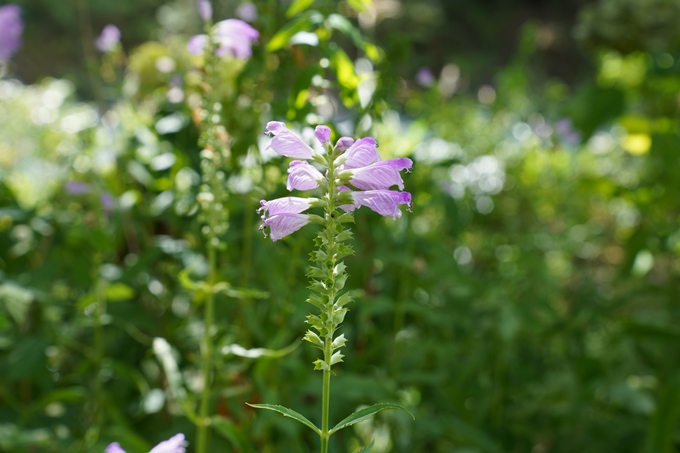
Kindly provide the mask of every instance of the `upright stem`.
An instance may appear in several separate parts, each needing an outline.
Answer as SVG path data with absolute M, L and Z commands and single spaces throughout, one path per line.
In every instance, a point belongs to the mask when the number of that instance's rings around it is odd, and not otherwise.
M 207 189 L 206 197 L 201 205 L 205 215 L 205 234 L 209 268 L 207 282 L 209 290 L 207 295 L 204 316 L 204 332 L 202 348 L 202 362 L 203 384 L 199 410 L 196 453 L 206 453 L 208 444 L 211 391 L 211 377 L 213 352 L 212 337 L 212 329 L 214 322 L 214 293 L 213 288 L 217 281 L 216 254 L 218 227 L 221 222 L 218 211 L 222 211 L 221 200 L 216 191 L 219 182 L 217 165 L 215 159 L 221 162 L 219 142 L 217 138 L 215 115 L 220 112 L 214 110 L 219 98 L 216 94 L 215 44 L 212 38 L 212 22 L 208 20 L 205 24 L 206 33 L 210 36 L 205 54 L 205 68 L 207 85 L 205 99 L 207 115 L 205 129 L 202 136 L 203 146 L 210 151 L 207 156 L 202 155 L 203 159 L 202 166 L 204 185 L 202 190 Z
M 322 411 L 321 453 L 328 453 L 329 435 L 329 423 L 330 401 L 330 384 L 331 370 L 323 370 Z M 325 341 L 324 357 L 324 361 L 330 364 L 331 358 L 331 340 L 327 338 Z
M 333 250 L 336 231 L 335 217 L 336 175 L 336 171 L 334 163 L 335 155 L 331 147 L 328 147 L 328 182 L 327 203 L 325 219 L 326 225 L 326 251 L 331 266 L 335 267 L 335 261 L 332 250 Z M 332 353 L 332 344 L 334 332 L 330 330 L 324 339 L 324 361 L 330 366 L 323 371 L 322 404 L 321 453 L 328 453 L 329 439 L 330 387 L 331 370 L 330 369 Z M 331 272 L 330 285 L 328 289 L 328 306 L 332 307 L 335 297 L 335 280 L 334 273 Z
M 211 332 L 214 319 L 214 295 L 212 288 L 216 280 L 216 257 L 215 248 L 211 237 L 209 238 L 207 247 L 208 249 L 209 269 L 208 282 L 211 289 L 208 293 L 205 310 L 203 346 L 202 368 L 203 376 L 203 388 L 199 412 L 199 421 L 197 441 L 197 453 L 206 453 L 208 437 L 208 413 L 211 389 L 211 365 L 213 349 L 212 345 Z

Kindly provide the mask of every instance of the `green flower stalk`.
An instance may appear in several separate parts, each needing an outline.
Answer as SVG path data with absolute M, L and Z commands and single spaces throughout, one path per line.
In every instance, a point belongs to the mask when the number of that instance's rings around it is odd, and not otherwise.
M 363 205 L 382 215 L 397 218 L 401 216 L 400 204 L 411 206 L 411 195 L 407 192 L 388 190 L 393 186 L 404 187 L 399 171 L 413 167 L 410 159 L 401 158 L 382 161 L 377 151 L 377 143 L 370 136 L 356 141 L 344 136 L 334 146 L 329 142 L 331 130 L 325 126 L 317 126 L 316 136 L 325 148 L 325 154 L 318 153 L 281 122 L 269 122 L 267 130 L 273 137 L 270 147 L 283 156 L 304 159 L 291 162 L 287 185 L 288 189 L 308 190 L 319 189 L 322 193 L 320 198 L 285 197 L 270 201 L 262 201 L 260 211 L 264 212 L 261 230 L 269 229 L 271 239 L 275 241 L 298 230 L 308 223 L 316 223 L 324 226 L 315 240 L 316 248 L 311 254 L 311 265 L 308 272 L 312 294 L 306 301 L 319 309 L 318 313 L 307 315 L 307 323 L 311 326 L 303 338 L 321 351 L 321 357 L 314 362 L 314 369 L 323 372 L 321 427 L 319 428 L 301 414 L 281 406 L 261 404 L 251 406 L 276 411 L 300 421 L 320 435 L 320 453 L 328 453 L 330 437 L 337 431 L 367 418 L 379 411 L 387 409 L 407 410 L 394 404 L 378 404 L 354 413 L 330 429 L 330 383 L 333 366 L 343 361 L 344 356 L 341 350 L 347 343 L 344 334 L 336 335 L 348 311 L 347 305 L 353 300 L 348 291 L 343 292 L 348 276 L 343 258 L 353 253 L 352 247 L 345 243 L 353 237 L 346 225 L 354 222 L 352 211 Z M 323 216 L 302 213 L 310 208 L 323 208 Z M 309 159 L 320 166 L 322 171 L 308 162 Z M 362 451 L 370 451 L 371 445 Z
M 199 141 L 201 148 L 201 164 L 202 182 L 197 199 L 201 208 L 199 220 L 203 225 L 201 230 L 205 238 L 208 259 L 207 294 L 205 303 L 204 332 L 201 348 L 201 354 L 203 385 L 198 414 L 195 420 L 197 427 L 196 453 L 205 453 L 207 449 L 210 418 L 209 408 L 211 399 L 212 379 L 213 345 L 212 333 L 215 320 L 214 309 L 215 292 L 218 287 L 217 262 L 217 251 L 225 246 L 219 239 L 228 229 L 228 210 L 224 208 L 228 197 L 226 186 L 226 175 L 224 170 L 230 157 L 227 132 L 222 123 L 223 108 L 217 87 L 219 82 L 219 66 L 224 55 L 229 54 L 237 58 L 245 58 L 251 55 L 250 42 L 258 37 L 259 33 L 244 22 L 234 19 L 229 19 L 212 25 L 212 7 L 209 0 L 197 0 L 197 7 L 199 14 L 204 21 L 206 34 L 194 36 L 189 42 L 187 48 L 190 53 L 204 56 L 202 92 L 203 104 L 200 112 L 203 128 Z

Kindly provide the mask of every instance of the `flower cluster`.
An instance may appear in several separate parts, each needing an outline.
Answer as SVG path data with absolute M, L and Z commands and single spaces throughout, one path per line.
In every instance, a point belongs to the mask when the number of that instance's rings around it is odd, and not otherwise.
M 214 24 L 212 35 L 214 42 L 217 47 L 216 53 L 218 57 L 222 57 L 228 54 L 238 58 L 247 58 L 251 56 L 251 42 L 259 38 L 259 32 L 247 23 L 238 19 L 228 19 Z M 203 54 L 208 44 L 209 36 L 206 34 L 200 34 L 192 37 L 188 42 L 187 49 L 191 54 L 199 56 Z
M 334 172 L 328 172 L 329 162 L 281 122 L 269 122 L 267 126 L 267 133 L 273 136 L 269 147 L 279 154 L 290 158 L 301 159 L 292 161 L 288 170 L 287 188 L 306 191 L 329 185 L 329 175 L 334 178 L 333 185 L 337 185 L 337 193 L 331 194 L 339 204 L 338 207 L 349 213 L 363 205 L 378 213 L 395 219 L 401 217 L 400 204 L 411 208 L 411 193 L 403 192 L 404 184 L 399 171 L 412 169 L 412 161 L 407 158 L 397 158 L 383 161 L 377 150 L 378 145 L 372 137 L 366 137 L 355 141 L 349 137 L 341 137 L 330 151 L 339 155 L 331 162 Z M 285 197 L 270 201 L 261 201 L 261 208 L 263 224 L 260 229 L 270 228 L 270 235 L 273 242 L 298 230 L 310 222 L 323 223 L 322 217 L 302 213 L 312 207 L 324 207 L 329 201 L 313 198 Z M 328 146 L 330 138 L 330 129 L 325 126 L 316 126 L 316 137 L 323 145 Z M 327 169 L 325 175 L 311 163 L 310 159 L 320 164 Z M 389 190 L 396 185 L 399 190 Z
M 177 434 L 169 439 L 161 442 L 153 448 L 149 453 L 185 453 L 187 444 L 184 434 Z M 115 442 L 107 446 L 105 453 L 127 453 L 122 448 L 119 443 Z
M 20 17 L 21 13 L 20 7 L 14 4 L 10 4 L 0 7 L 0 62 L 9 60 L 19 47 L 21 43 L 21 36 L 23 29 L 23 24 Z

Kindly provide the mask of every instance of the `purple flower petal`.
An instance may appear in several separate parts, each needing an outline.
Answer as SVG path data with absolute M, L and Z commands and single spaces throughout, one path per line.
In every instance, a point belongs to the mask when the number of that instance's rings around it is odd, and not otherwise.
M 183 434 L 177 434 L 169 439 L 160 443 L 153 448 L 149 453 L 185 453 L 186 449 L 187 443 Z
M 400 190 L 403 190 L 404 184 L 399 172 L 405 169 L 411 169 L 413 164 L 411 160 L 407 158 L 396 158 L 390 160 L 377 162 L 369 166 L 353 169 L 352 172 L 353 176 L 350 182 L 356 187 L 363 190 L 371 190 L 388 189 L 396 184 Z
M 340 157 L 344 159 L 344 169 L 350 169 L 364 167 L 381 160 L 381 159 L 377 151 L 377 143 L 372 137 L 366 137 L 358 140 Z
M 85 194 L 91 191 L 91 186 L 86 183 L 81 182 L 77 181 L 70 181 L 65 185 L 66 192 L 72 195 L 80 195 Z
M 427 88 L 431 87 L 435 82 L 435 78 L 432 72 L 429 68 L 425 67 L 421 67 L 418 71 L 416 75 L 416 80 L 418 84 L 422 87 Z
M 105 453 L 127 453 L 122 448 L 119 443 L 115 442 L 110 444 L 106 447 Z
M 289 176 L 287 182 L 287 188 L 290 192 L 294 189 L 299 190 L 312 190 L 319 187 L 319 181 L 323 179 L 323 175 L 314 167 L 305 161 L 292 161 L 288 170 Z
M 23 29 L 23 24 L 21 18 L 21 11 L 20 7 L 14 4 L 10 4 L 0 7 L 0 61 L 8 61 L 20 46 L 21 42 L 21 37 Z
M 315 134 L 318 140 L 323 144 L 327 143 L 330 139 L 331 131 L 327 126 L 322 125 L 318 125 L 315 129 Z
M 237 17 L 247 22 L 252 22 L 256 20 L 258 16 L 257 8 L 254 4 L 250 2 L 240 4 L 236 9 L 235 13 Z
M 263 229 L 266 225 L 270 227 L 270 234 L 272 241 L 276 241 L 298 230 L 309 223 L 309 216 L 304 214 L 278 214 L 265 219 L 263 219 L 263 226 L 259 229 Z
M 353 192 L 353 198 L 356 205 L 365 206 L 381 215 L 395 219 L 401 217 L 402 213 L 398 206 L 402 204 L 407 204 L 409 210 L 411 207 L 411 202 L 412 198 L 410 193 L 387 190 L 369 190 L 371 191 Z
M 293 197 L 284 197 L 268 201 L 263 200 L 260 202 L 261 208 L 257 211 L 263 211 L 271 216 L 282 214 L 298 214 L 310 208 L 312 200 L 307 198 Z
M 354 143 L 354 139 L 350 137 L 341 137 L 336 143 L 336 148 L 341 151 L 343 151 L 351 147 Z
M 246 58 L 251 56 L 251 42 L 259 38 L 259 32 L 247 23 L 238 19 L 227 19 L 216 24 L 215 40 L 219 47 L 217 54 L 220 56 L 230 53 L 237 58 Z
M 267 132 L 275 135 L 267 148 L 271 148 L 279 154 L 288 157 L 294 158 L 311 159 L 315 153 L 313 149 L 302 140 L 298 135 L 286 128 L 285 124 L 280 122 L 271 122 L 267 124 Z
M 105 26 L 100 35 L 97 39 L 95 43 L 98 50 L 104 53 L 114 50 L 119 42 L 121 37 L 121 33 L 119 29 L 114 24 L 110 24 Z
M 196 5 L 199 15 L 203 21 L 208 21 L 212 19 L 213 10 L 210 0 L 197 0 Z
M 200 34 L 194 36 L 189 40 L 187 45 L 187 49 L 190 54 L 199 56 L 203 55 L 208 43 L 208 35 L 204 34 Z

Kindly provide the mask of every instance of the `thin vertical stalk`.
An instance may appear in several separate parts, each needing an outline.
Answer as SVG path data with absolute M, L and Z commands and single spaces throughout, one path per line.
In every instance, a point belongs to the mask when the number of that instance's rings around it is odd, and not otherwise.
M 325 216 L 326 228 L 326 252 L 331 268 L 335 267 L 336 261 L 333 257 L 333 249 L 335 244 L 336 226 L 335 221 L 336 171 L 334 163 L 335 154 L 329 146 L 328 161 L 328 189 L 326 201 L 327 203 Z M 324 340 L 324 360 L 329 366 L 323 371 L 322 404 L 321 453 L 328 453 L 329 439 L 330 389 L 332 346 L 334 331 L 329 331 Z M 328 305 L 332 307 L 335 297 L 335 275 L 332 271 L 330 274 L 330 284 L 328 288 Z
M 203 387 L 199 411 L 199 421 L 197 439 L 197 453 L 206 453 L 208 437 L 208 417 L 211 389 L 211 366 L 213 350 L 211 335 L 212 327 L 214 320 L 214 295 L 212 288 L 216 281 L 216 257 L 215 248 L 212 238 L 210 238 L 207 245 L 208 253 L 209 267 L 208 282 L 211 289 L 208 293 L 205 307 L 204 330 L 202 357 Z

